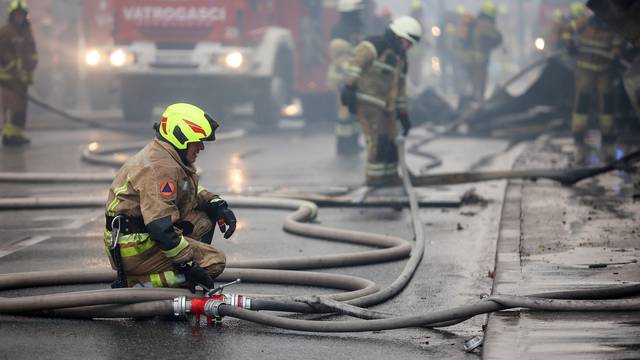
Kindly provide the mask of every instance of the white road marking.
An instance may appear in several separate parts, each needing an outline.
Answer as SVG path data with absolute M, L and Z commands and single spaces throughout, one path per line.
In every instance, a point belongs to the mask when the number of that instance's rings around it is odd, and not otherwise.
M 8 244 L 5 248 L 0 248 L 0 258 L 8 255 L 28 247 L 42 242 L 51 238 L 51 236 L 31 236 L 19 241 L 12 243 Z

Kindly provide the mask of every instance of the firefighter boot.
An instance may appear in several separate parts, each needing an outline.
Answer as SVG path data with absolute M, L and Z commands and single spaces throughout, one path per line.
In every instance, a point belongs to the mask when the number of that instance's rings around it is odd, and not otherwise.
M 357 154 L 360 150 L 358 142 L 359 134 L 359 124 L 351 116 L 345 119 L 338 119 L 336 126 L 336 150 L 338 155 L 350 155 Z
M 586 164 L 588 150 L 585 144 L 575 144 L 575 147 L 573 157 L 573 164 L 577 167 L 582 166 Z
M 367 178 L 366 185 L 369 186 L 378 188 L 385 187 L 390 187 L 401 186 L 403 185 L 402 178 L 397 174 L 395 175 L 391 175 L 379 177 L 371 178 Z
M 603 143 L 602 145 L 602 149 L 603 161 L 606 163 L 610 163 L 616 160 L 616 148 L 614 144 L 608 143 Z
M 30 144 L 30 140 L 23 135 L 22 129 L 16 126 L 11 123 L 6 123 L 2 131 L 2 142 L 4 146 L 21 146 L 25 145 Z

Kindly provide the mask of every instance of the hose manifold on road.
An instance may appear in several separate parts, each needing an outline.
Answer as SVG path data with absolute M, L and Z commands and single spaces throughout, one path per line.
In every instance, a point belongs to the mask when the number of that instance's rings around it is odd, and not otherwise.
M 404 138 L 399 138 L 398 144 L 403 182 L 409 201 L 413 230 L 416 241 L 412 243 L 400 238 L 356 231 L 331 228 L 309 223 L 317 214 L 317 206 L 311 202 L 290 199 L 251 197 L 227 197 L 234 207 L 291 210 L 284 222 L 284 230 L 301 236 L 363 245 L 376 248 L 347 254 L 253 260 L 249 259 L 231 262 L 217 281 L 230 281 L 239 278 L 246 282 L 315 286 L 344 290 L 330 295 L 290 296 L 276 296 L 228 294 L 215 294 L 208 297 L 192 294 L 184 289 L 110 289 L 6 298 L 0 298 L 0 313 L 11 314 L 76 318 L 132 318 L 156 316 L 175 317 L 195 316 L 197 320 L 203 315 L 210 321 L 228 316 L 291 330 L 319 332 L 346 332 L 394 329 L 408 327 L 443 327 L 458 323 L 476 315 L 517 307 L 551 311 L 635 311 L 640 309 L 640 283 L 611 288 L 540 294 L 523 297 L 496 295 L 470 305 L 418 315 L 405 316 L 364 309 L 394 297 L 407 285 L 419 265 L 425 250 L 425 236 L 418 214 L 418 203 L 412 187 L 404 156 Z M 6 290 L 42 286 L 56 286 L 76 284 L 109 283 L 115 279 L 115 272 L 108 270 L 69 270 L 10 274 L 0 275 L 0 290 Z M 381 289 L 372 281 L 352 276 L 299 270 L 359 265 L 399 260 L 409 257 L 402 272 L 391 284 Z M 292 319 L 255 311 L 264 310 L 301 313 L 338 313 L 369 320 L 337 321 L 319 321 Z

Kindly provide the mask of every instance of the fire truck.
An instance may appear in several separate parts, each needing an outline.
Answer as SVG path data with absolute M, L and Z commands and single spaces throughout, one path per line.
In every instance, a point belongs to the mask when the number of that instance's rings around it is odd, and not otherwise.
M 305 117 L 309 120 L 317 119 L 335 98 L 324 85 L 327 65 L 326 49 L 331 27 L 337 19 L 334 2 L 311 0 L 85 0 L 85 40 L 87 47 L 83 57 L 86 65 L 87 83 L 94 106 L 101 106 L 100 99 L 108 98 L 104 92 L 115 82 L 120 104 L 127 121 L 148 121 L 155 106 L 182 101 L 199 104 L 222 118 L 238 105 L 252 104 L 255 121 L 264 126 L 279 121 L 283 109 L 295 99 L 301 99 Z M 291 115 L 296 112 L 289 109 Z

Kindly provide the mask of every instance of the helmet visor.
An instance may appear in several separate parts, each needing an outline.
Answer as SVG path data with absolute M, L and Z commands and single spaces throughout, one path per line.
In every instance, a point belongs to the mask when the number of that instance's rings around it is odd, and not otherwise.
M 202 139 L 201 141 L 215 141 L 216 137 L 215 136 L 215 132 L 218 128 L 219 127 L 219 123 L 208 114 L 206 112 L 204 115 L 206 119 L 209 123 L 211 127 L 211 134 L 207 137 Z

